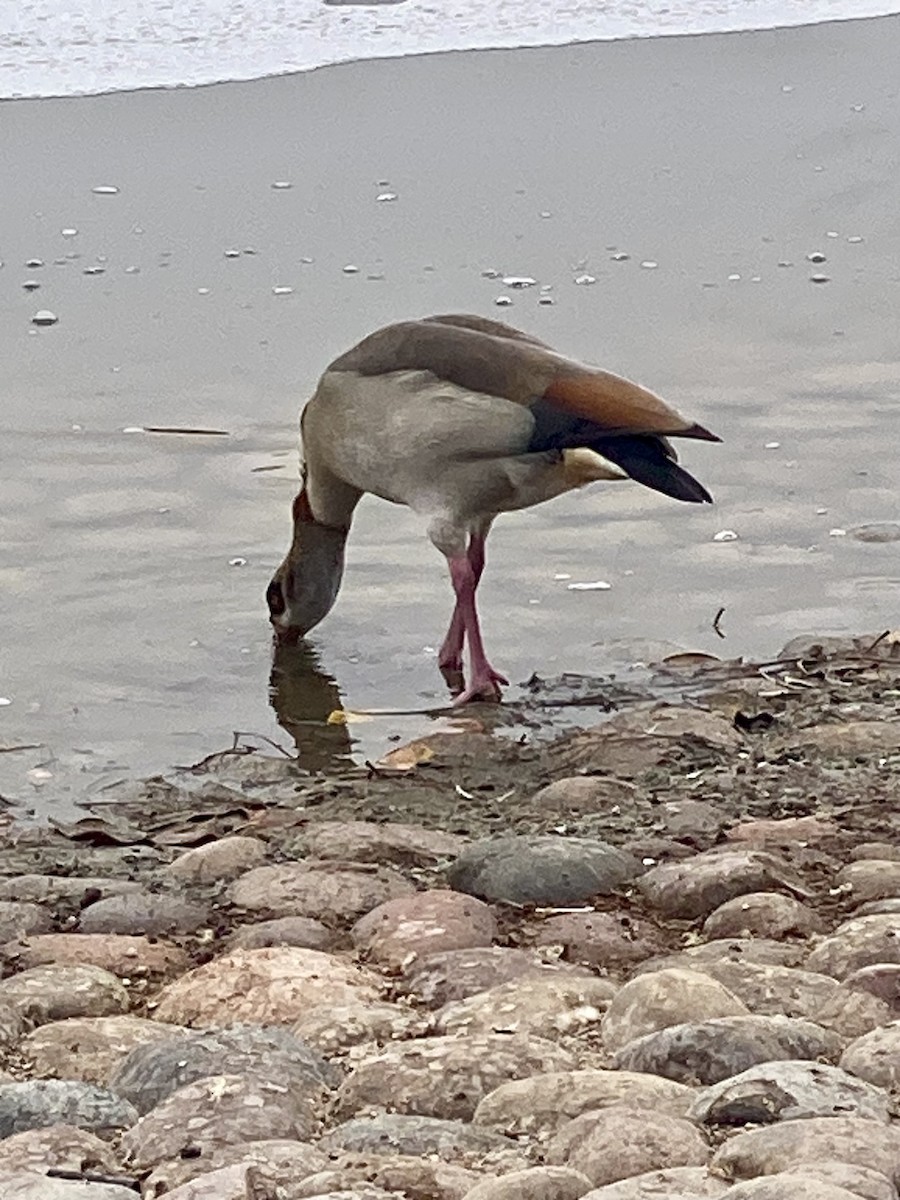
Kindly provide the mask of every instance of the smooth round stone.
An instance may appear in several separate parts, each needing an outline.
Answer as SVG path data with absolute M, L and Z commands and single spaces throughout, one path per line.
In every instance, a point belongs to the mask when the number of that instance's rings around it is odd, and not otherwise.
M 656 927 L 625 912 L 573 912 L 556 914 L 534 922 L 532 927 L 535 945 L 562 945 L 567 960 L 605 969 L 614 970 L 642 961 L 660 950 L 662 940 Z
M 633 796 L 633 786 L 624 781 L 609 777 L 577 775 L 558 779 L 536 792 L 530 802 L 550 812 L 602 812 L 628 801 Z
M 77 1172 L 92 1170 L 113 1174 L 120 1168 L 115 1155 L 107 1143 L 86 1130 L 65 1124 L 56 1124 L 43 1128 L 31 1129 L 5 1138 L 0 1144 L 0 1171 L 22 1171 L 45 1172 L 49 1167 Z
M 580 1200 L 592 1187 L 590 1179 L 580 1172 L 567 1167 L 551 1166 L 540 1166 L 508 1174 L 492 1180 L 484 1180 L 466 1194 L 465 1200 Z
M 461 999 L 513 979 L 531 976 L 539 977 L 582 972 L 577 968 L 545 963 L 536 953 L 504 946 L 494 946 L 434 953 L 411 962 L 398 983 L 401 990 L 429 1008 L 438 1008 L 451 1001 Z
M 710 1165 L 712 1171 L 739 1180 L 789 1170 L 801 1161 L 835 1160 L 874 1169 L 893 1179 L 900 1177 L 900 1135 L 894 1126 L 858 1117 L 818 1117 L 788 1121 L 746 1130 L 733 1136 L 718 1149 Z
M 78 903 L 86 897 L 101 899 L 108 896 L 140 891 L 140 885 L 130 880 L 93 876 L 69 876 L 45 874 L 25 874 L 9 879 L 0 879 L 0 899 L 7 901 L 14 900 L 33 902 L 37 904 L 56 905 L 62 902 Z
M 761 892 L 742 895 L 724 903 L 710 913 L 703 925 L 703 934 L 709 938 L 725 938 L 743 936 L 757 936 L 775 939 L 792 936 L 804 937 L 823 931 L 823 923 L 815 911 L 792 897 L 775 892 Z
M 445 1163 L 438 1160 L 400 1155 L 369 1155 L 343 1155 L 331 1166 L 303 1180 L 298 1195 L 313 1197 L 338 1193 L 355 1197 L 360 1184 L 368 1184 L 382 1188 L 393 1197 L 403 1197 L 409 1200 L 464 1200 L 483 1175 L 457 1165 Z
M 26 901 L 6 901 L 0 901 L 0 945 L 31 935 L 46 933 L 52 928 L 52 920 L 47 910 L 37 904 Z
M 494 1131 L 476 1127 L 464 1121 L 448 1120 L 412 1114 L 382 1113 L 373 1116 L 352 1119 L 334 1128 L 320 1140 L 319 1147 L 327 1153 L 428 1155 L 451 1161 L 468 1156 L 480 1156 L 499 1150 L 516 1150 L 516 1143 Z
M 119 1129 L 130 1126 L 137 1118 L 137 1112 L 127 1101 L 108 1089 L 70 1080 L 34 1080 L 0 1084 L 0 1139 L 31 1129 L 62 1124 L 95 1131 Z
M 21 1051 L 31 1060 L 35 1073 L 41 1076 L 77 1080 L 104 1086 L 121 1061 L 137 1046 L 171 1037 L 171 1030 L 148 1019 L 125 1015 L 105 1017 L 68 1019 L 43 1025 L 22 1040 Z
M 848 889 L 859 904 L 869 903 L 874 901 L 900 897 L 900 862 L 892 859 L 879 860 L 870 858 L 848 863 L 835 874 L 835 886 Z
M 25 970 L 0 982 L 0 1004 L 7 1003 L 18 1009 L 21 1015 L 33 1024 L 42 1024 L 71 1017 L 87 1017 L 106 1016 L 126 1012 L 129 1006 L 128 992 L 116 976 L 98 967 L 86 965 L 45 965 Z
M 369 959 L 389 965 L 400 966 L 411 956 L 422 956 L 435 952 L 490 946 L 497 933 L 496 921 L 490 907 L 471 897 L 444 889 L 416 893 L 379 905 L 357 921 L 351 932 L 354 945 L 365 952 Z
M 883 1000 L 895 1010 L 900 1009 L 900 964 L 888 964 L 871 965 L 854 972 L 845 979 L 844 986 L 849 989 L 864 991 Z
M 566 1165 L 585 1174 L 596 1187 L 654 1170 L 669 1167 L 706 1165 L 710 1154 L 709 1147 L 699 1129 L 687 1120 L 642 1109 L 620 1105 L 601 1110 L 588 1111 L 562 1126 L 547 1147 L 547 1159 L 551 1164 Z
M 576 1034 L 598 1026 L 602 1015 L 616 991 L 615 985 L 604 979 L 574 976 L 516 979 L 459 1001 L 451 1002 L 436 1014 L 436 1028 L 443 1033 L 525 1033 L 552 1039 Z
M 762 1177 L 736 1185 L 724 1194 L 724 1200 L 859 1200 L 858 1194 L 841 1187 L 815 1179 L 805 1179 L 797 1175 L 776 1174 Z
M 618 1070 L 585 1069 L 571 1071 L 546 1073 L 502 1084 L 480 1100 L 472 1120 L 477 1124 L 494 1127 L 512 1136 L 554 1133 L 561 1125 L 586 1111 L 623 1103 L 635 1108 L 643 1108 L 680 1117 L 686 1116 L 695 1094 L 692 1088 L 658 1076 Z
M 228 949 L 255 949 L 273 946 L 292 946 L 323 951 L 332 950 L 338 943 L 340 937 L 321 922 L 309 917 L 292 916 L 240 925 L 233 931 L 228 940 Z
M 307 861 L 257 867 L 240 876 L 232 886 L 231 901 L 238 908 L 274 916 L 296 915 L 316 918 L 328 923 L 341 925 L 355 920 L 384 902 L 410 894 L 414 889 L 397 873 L 387 868 L 372 870 L 358 869 L 326 861 L 314 862 Z
M 383 1043 L 424 1036 L 431 1031 L 427 1014 L 396 1004 L 371 1002 L 352 1005 L 323 1006 L 312 1009 L 293 1025 L 292 1032 L 327 1056 L 341 1055 L 354 1046 L 369 1042 Z
M 200 1175 L 234 1165 L 263 1167 L 295 1179 L 302 1179 L 325 1168 L 329 1159 L 310 1143 L 286 1139 L 267 1139 L 221 1146 L 204 1155 L 177 1159 L 158 1165 L 144 1181 L 145 1191 L 151 1196 L 170 1192 Z
M 716 908 L 740 895 L 785 887 L 802 891 L 802 880 L 784 859 L 764 851 L 727 849 L 710 851 L 675 863 L 664 863 L 647 871 L 637 883 L 649 903 L 665 917 L 675 919 L 694 919 L 708 915 Z
M 749 1013 L 747 1007 L 721 984 L 709 976 L 699 972 L 676 968 L 671 968 L 635 977 L 617 991 L 608 1007 L 601 1026 L 604 1046 L 614 1052 L 644 1035 L 691 1020 L 695 1022 L 717 1017 L 739 1016 Z
M 810 1181 L 817 1181 L 846 1189 L 863 1200 L 896 1200 L 897 1193 L 892 1183 L 883 1173 L 863 1166 L 827 1160 L 800 1162 L 781 1172 L 781 1176 L 800 1177 Z
M 232 879 L 263 861 L 267 854 L 266 844 L 257 838 L 242 836 L 231 836 L 222 838 L 184 852 L 164 869 L 163 873 L 184 883 L 195 884 L 206 884 Z
M 97 933 L 159 936 L 194 933 L 207 924 L 210 913 L 206 906 L 173 894 L 136 893 L 110 896 L 84 908 L 79 919 L 79 931 L 86 934 Z
M 0 951 L 7 961 L 13 961 L 20 969 L 53 963 L 63 965 L 91 964 L 125 979 L 140 977 L 178 974 L 188 969 L 190 961 L 186 952 L 170 943 L 135 935 L 111 934 L 53 933 L 33 935 L 23 942 L 7 943 Z
M 379 1053 L 357 1061 L 338 1092 L 334 1107 L 336 1117 L 350 1117 L 365 1109 L 383 1105 L 390 1096 L 392 1107 L 403 1112 L 446 1119 L 471 1119 L 479 1100 L 501 1082 L 549 1071 L 574 1069 L 575 1064 L 570 1054 L 548 1040 L 520 1035 L 474 1034 L 465 1037 L 449 1036 L 423 1038 L 387 1046 Z
M 647 1035 L 627 1044 L 614 1057 L 616 1068 L 656 1074 L 684 1083 L 698 1082 L 709 1085 L 731 1077 L 760 1063 L 792 1059 L 833 1058 L 841 1049 L 841 1039 L 833 1032 L 808 1021 L 784 1017 L 750 1015 L 718 1018 L 672 1026 Z
M 726 1125 L 761 1124 L 798 1118 L 853 1115 L 884 1122 L 890 1120 L 890 1099 L 886 1091 L 855 1078 L 844 1070 L 825 1064 L 803 1061 L 780 1061 L 756 1066 L 704 1089 L 697 1097 L 688 1115 L 696 1122 L 709 1125 Z
M 217 1075 L 187 1084 L 173 1092 L 123 1134 L 121 1149 L 138 1170 L 150 1168 L 168 1160 L 200 1154 L 208 1156 L 224 1147 L 269 1138 L 304 1140 L 316 1130 L 317 1116 L 307 1096 L 281 1084 L 243 1075 Z
M 348 862 L 392 863 L 396 865 L 428 867 L 446 859 L 455 858 L 465 846 L 465 840 L 454 835 L 416 825 L 390 822 L 381 824 L 363 821 L 323 821 L 311 823 L 305 831 L 304 839 L 309 853 L 319 859 L 330 859 Z
M 840 925 L 831 936 L 824 939 L 810 952 L 806 960 L 807 969 L 820 972 L 841 979 L 864 967 L 880 963 L 900 963 L 900 913 L 886 913 L 853 918 Z
M 512 835 L 507 837 L 476 841 L 466 848 L 447 871 L 450 887 L 490 902 L 559 906 L 579 904 L 595 896 L 610 894 L 632 880 L 641 868 L 632 856 L 598 839 L 544 835 Z
M 334 1086 L 338 1080 L 337 1073 L 320 1054 L 284 1029 L 266 1029 L 255 1026 L 238 1026 L 229 1029 L 195 1033 L 187 1031 L 179 1035 L 137 1046 L 121 1062 L 110 1081 L 112 1088 L 133 1103 L 140 1113 L 147 1113 L 179 1088 L 200 1079 L 221 1075 L 252 1075 L 274 1083 L 281 1083 L 312 1099 L 320 1097 L 324 1089 Z
M 181 1025 L 211 1027 L 244 1023 L 266 1025 L 292 1024 L 315 1006 L 333 1006 L 376 998 L 379 993 L 378 981 L 375 976 L 330 954 L 300 948 L 279 946 L 254 950 L 236 950 L 191 971 L 162 990 L 153 1017 L 157 1020 Z
M 4 1200 L 133 1200 L 136 1195 L 133 1189 L 113 1184 L 95 1183 L 88 1184 L 52 1178 L 30 1172 L 5 1172 L 0 1172 L 0 1194 Z
M 896 1090 L 900 1084 L 900 1024 L 893 1023 L 880 1028 L 876 1028 L 853 1041 L 847 1047 L 840 1060 L 841 1067 L 855 1076 L 881 1088 Z
M 726 960 L 718 962 L 695 961 L 694 969 L 715 979 L 746 1005 L 751 1012 L 761 1015 L 798 1017 L 819 1021 L 823 1007 L 832 1001 L 841 986 L 831 977 L 790 967 L 752 962 Z

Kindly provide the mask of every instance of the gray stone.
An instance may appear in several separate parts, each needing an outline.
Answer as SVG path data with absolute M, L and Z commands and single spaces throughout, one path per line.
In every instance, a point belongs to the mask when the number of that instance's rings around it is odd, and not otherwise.
M 707 1085 L 719 1082 L 760 1063 L 778 1060 L 832 1058 L 841 1051 L 841 1039 L 835 1033 L 811 1022 L 794 1018 L 753 1015 L 717 1018 L 673 1026 L 637 1039 L 622 1048 L 615 1056 L 615 1066 L 621 1069 L 654 1073 L 684 1083 L 699 1082 Z
M 502 1082 L 548 1071 L 573 1069 L 575 1064 L 571 1056 L 551 1041 L 521 1035 L 474 1034 L 464 1037 L 445 1036 L 416 1039 L 410 1042 L 391 1044 L 378 1053 L 357 1061 L 338 1092 L 334 1107 L 337 1117 L 350 1117 L 367 1108 L 390 1107 L 399 1112 L 449 1119 L 470 1119 L 482 1097 Z
M 399 873 L 389 868 L 307 860 L 255 868 L 240 876 L 231 887 L 231 899 L 236 907 L 273 916 L 295 915 L 316 918 L 328 923 L 341 925 L 354 921 L 380 904 L 410 894 L 414 890 Z
M 239 925 L 230 936 L 227 943 L 229 949 L 254 949 L 273 946 L 292 946 L 323 951 L 334 949 L 341 941 L 340 936 L 316 919 L 308 917 L 291 916 Z
M 109 1089 L 70 1080 L 33 1080 L 0 1084 L 0 1139 L 28 1130 L 60 1124 L 66 1124 L 93 1131 L 120 1129 L 131 1125 L 137 1118 L 137 1112 L 130 1103 Z
M 507 1174 L 498 1178 L 483 1180 L 466 1194 L 465 1200 L 580 1200 L 592 1187 L 591 1181 L 582 1173 L 567 1167 L 555 1166 L 540 1166 Z
M 727 901 L 744 894 L 783 888 L 805 893 L 802 880 L 784 859 L 763 850 L 712 850 L 679 862 L 662 864 L 651 869 L 640 878 L 638 886 L 650 904 L 668 918 L 693 919 L 707 915 Z
M 209 922 L 209 911 L 207 907 L 177 894 L 161 893 L 133 892 L 101 899 L 83 909 L 79 919 L 79 932 L 86 933 L 142 934 L 153 936 L 195 933 Z
M 261 1166 L 280 1173 L 283 1177 L 302 1179 L 325 1168 L 328 1162 L 326 1155 L 309 1143 L 293 1140 L 267 1139 L 213 1147 L 208 1154 L 181 1158 L 158 1165 L 144 1181 L 145 1192 L 149 1197 L 167 1193 L 200 1175 L 234 1165 Z
M 690 1019 L 695 1022 L 711 1018 L 743 1015 L 748 1013 L 746 1006 L 722 985 L 708 975 L 690 970 L 671 968 L 637 976 L 618 990 L 608 1007 L 602 1023 L 602 1035 L 605 1048 L 613 1052 L 643 1036 L 671 1026 L 680 1025 Z
M 352 1119 L 334 1128 L 320 1140 L 319 1147 L 327 1153 L 338 1153 L 433 1156 L 452 1161 L 469 1156 L 476 1157 L 502 1150 L 516 1150 L 516 1143 L 503 1135 L 462 1121 L 446 1120 L 418 1115 L 381 1113 L 374 1116 Z
M 91 1170 L 113 1174 L 121 1167 L 110 1146 L 98 1137 L 86 1130 L 63 1123 L 11 1135 L 0 1142 L 0 1171 L 14 1172 L 19 1171 L 44 1172 L 51 1168 L 79 1172 Z
M 33 1024 L 40 1024 L 72 1017 L 94 1017 L 124 1013 L 129 1007 L 128 992 L 116 976 L 98 967 L 90 965 L 46 965 L 25 970 L 0 982 L 0 1005 L 8 1004 L 15 1007 L 23 1018 Z
M 476 841 L 466 848 L 448 870 L 448 882 L 455 889 L 491 902 L 556 906 L 579 904 L 595 896 L 610 894 L 635 878 L 641 868 L 633 857 L 599 839 L 548 835 L 512 835 Z
M 858 1116 L 885 1122 L 890 1119 L 890 1099 L 886 1091 L 855 1078 L 844 1070 L 823 1063 L 785 1060 L 758 1065 L 704 1089 L 697 1097 L 688 1115 L 694 1121 L 710 1125 L 745 1125 L 811 1117 L 838 1116 Z
M 37 933 L 44 933 L 52 929 L 52 920 L 46 909 L 37 904 L 26 901 L 2 900 L 0 904 L 0 944 L 16 940 Z
M 588 1193 L 582 1200 L 708 1200 L 720 1197 L 727 1191 L 728 1185 L 724 1180 L 710 1175 L 706 1167 L 672 1167 L 644 1173 L 599 1188 Z
M 763 1015 L 780 1015 L 803 1018 L 818 1021 L 824 1005 L 832 1000 L 840 986 L 832 977 L 790 967 L 750 962 L 730 961 L 726 959 L 719 962 L 696 961 L 692 969 L 712 977 L 743 1002 L 752 1013 Z
M 469 1169 L 435 1159 L 406 1155 L 374 1154 L 347 1154 L 339 1157 L 327 1167 L 303 1179 L 300 1187 L 304 1196 L 320 1196 L 322 1192 L 353 1190 L 362 1182 L 380 1187 L 407 1200 L 464 1200 L 483 1176 Z M 291 1199 L 301 1193 L 292 1188 L 286 1189 Z
M 513 980 L 443 1007 L 436 1015 L 436 1028 L 443 1033 L 526 1033 L 553 1039 L 598 1028 L 603 1013 L 616 991 L 615 985 L 605 979 L 560 975 Z
M 816 1179 L 806 1179 L 796 1174 L 788 1175 L 780 1173 L 761 1177 L 736 1185 L 724 1193 L 723 1200 L 858 1200 L 858 1194 L 841 1187 Z
M 449 1002 L 467 997 L 513 979 L 528 977 L 556 977 L 562 974 L 585 974 L 578 968 L 545 963 L 536 953 L 504 946 L 491 946 L 431 954 L 409 964 L 399 982 L 400 990 L 430 1008 L 439 1008 Z
M 174 1031 L 148 1019 L 125 1015 L 118 1016 L 74 1018 L 42 1025 L 22 1040 L 20 1050 L 31 1061 L 33 1073 L 38 1076 L 75 1080 L 102 1085 L 107 1083 L 111 1074 L 119 1064 L 136 1046 L 172 1037 Z
M 897 1192 L 893 1184 L 882 1172 L 858 1165 L 828 1159 L 824 1160 L 799 1162 L 780 1174 L 791 1176 L 798 1176 L 844 1188 L 865 1200 L 897 1200 Z
M 900 1133 L 895 1126 L 856 1117 L 817 1117 L 777 1123 L 740 1132 L 723 1144 L 712 1158 L 711 1170 L 739 1180 L 789 1170 L 801 1161 L 836 1160 L 880 1171 L 895 1183 L 900 1177 Z
M 864 967 L 881 963 L 900 963 L 900 913 L 885 913 L 852 918 L 839 926 L 830 937 L 823 939 L 809 954 L 806 961 L 807 970 L 820 971 L 840 980 Z
M 138 1121 L 122 1136 L 121 1149 L 137 1169 L 151 1168 L 169 1160 L 196 1155 L 210 1156 L 225 1147 L 266 1138 L 305 1140 L 317 1129 L 317 1115 L 307 1095 L 283 1084 L 240 1075 L 217 1075 L 195 1081 L 179 1088 Z
M 304 838 L 309 853 L 319 859 L 396 864 L 394 865 L 428 867 L 459 854 L 465 843 L 463 839 L 454 835 L 416 825 L 388 822 L 382 824 L 363 821 L 323 821 L 310 823 L 305 832 Z
M 86 877 L 43 874 L 23 874 L 10 879 L 0 879 L 0 900 L 32 902 L 38 904 L 56 905 L 63 901 L 77 903 L 90 896 L 95 900 L 110 896 L 140 891 L 140 884 L 129 880 L 92 876 Z
M 550 1163 L 567 1165 L 583 1173 L 597 1186 L 618 1181 L 656 1169 L 668 1167 L 705 1165 L 709 1157 L 708 1145 L 697 1127 L 687 1120 L 647 1110 L 618 1105 L 601 1110 L 587 1111 L 561 1127 L 548 1146 L 547 1159 Z
M 404 1005 L 375 1002 L 360 1002 L 348 1005 L 323 1006 L 312 1008 L 293 1025 L 292 1032 L 327 1057 L 342 1055 L 351 1047 L 368 1042 L 382 1043 L 425 1036 L 432 1028 L 427 1014 Z
M 49 1178 L 45 1175 L 28 1172 L 10 1172 L 0 1171 L 0 1194 L 4 1200 L 135 1200 L 136 1194 L 133 1189 L 111 1184 L 89 1183 Z
M 744 894 L 727 901 L 711 912 L 704 923 L 703 932 L 707 938 L 726 938 L 745 935 L 778 939 L 782 937 L 795 936 L 805 937 L 823 931 L 823 923 L 815 911 L 793 897 L 776 892 L 757 892 Z
M 896 1089 L 900 1086 L 900 1023 L 896 1022 L 886 1026 L 874 1029 L 853 1041 L 847 1047 L 840 1060 L 841 1067 L 857 1077 L 881 1088 Z
M 188 884 L 206 884 L 232 879 L 264 860 L 267 853 L 267 846 L 258 838 L 243 836 L 228 836 L 187 850 L 163 869 L 163 874 Z
M 247 1025 L 209 1032 L 184 1032 L 162 1041 L 158 1040 L 135 1047 L 119 1065 L 110 1081 L 112 1088 L 133 1103 L 140 1114 L 147 1113 L 183 1085 L 211 1076 L 224 1075 L 253 1075 L 263 1080 L 282 1084 L 313 1099 L 338 1082 L 337 1073 L 319 1053 L 286 1030 Z

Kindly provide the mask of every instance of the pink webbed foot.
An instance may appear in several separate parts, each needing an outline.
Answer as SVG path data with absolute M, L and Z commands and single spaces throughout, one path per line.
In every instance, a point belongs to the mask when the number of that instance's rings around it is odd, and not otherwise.
M 481 701 L 486 702 L 499 702 L 503 696 L 499 687 L 508 685 L 509 680 L 486 663 L 486 670 L 473 673 L 470 683 L 455 695 L 453 702 L 455 708 L 471 702 Z

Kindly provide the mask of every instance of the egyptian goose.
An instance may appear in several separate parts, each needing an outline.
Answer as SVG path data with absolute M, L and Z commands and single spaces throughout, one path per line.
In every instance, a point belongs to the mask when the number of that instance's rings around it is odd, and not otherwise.
M 656 396 L 628 380 L 562 356 L 537 339 L 504 324 L 473 315 L 453 314 L 401 322 L 379 329 L 330 364 L 301 418 L 303 450 L 302 489 L 293 504 L 293 540 L 266 593 L 271 622 L 278 640 L 295 641 L 319 623 L 334 606 L 342 578 L 345 545 L 356 505 L 365 492 L 408 507 L 428 518 L 429 539 L 446 558 L 457 602 L 437 661 L 458 705 L 477 698 L 497 699 L 505 678 L 487 661 L 476 609 L 476 592 L 485 562 L 485 539 L 497 514 L 528 507 L 598 480 L 632 479 L 684 502 L 712 502 L 708 491 L 678 464 L 667 436 L 720 441 L 701 425 L 685 419 Z M 465 684 L 461 652 L 468 640 L 471 673 Z

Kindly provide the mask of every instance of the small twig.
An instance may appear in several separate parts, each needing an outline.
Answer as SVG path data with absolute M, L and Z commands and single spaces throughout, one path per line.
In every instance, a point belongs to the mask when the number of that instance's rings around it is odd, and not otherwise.
M 878 635 L 868 648 L 862 653 L 866 654 L 871 654 L 874 649 L 885 639 L 890 636 L 891 630 L 888 629 L 883 631 L 880 635 Z
M 239 738 L 253 738 L 266 743 L 283 755 L 291 760 L 295 757 L 282 746 L 268 736 L 246 731 L 233 731 L 233 750 L 241 749 L 239 742 Z
M 722 630 L 720 626 L 721 619 L 724 615 L 726 610 L 725 606 L 721 606 L 718 610 L 712 622 L 712 627 L 715 632 L 720 638 L 725 639 L 726 635 Z

